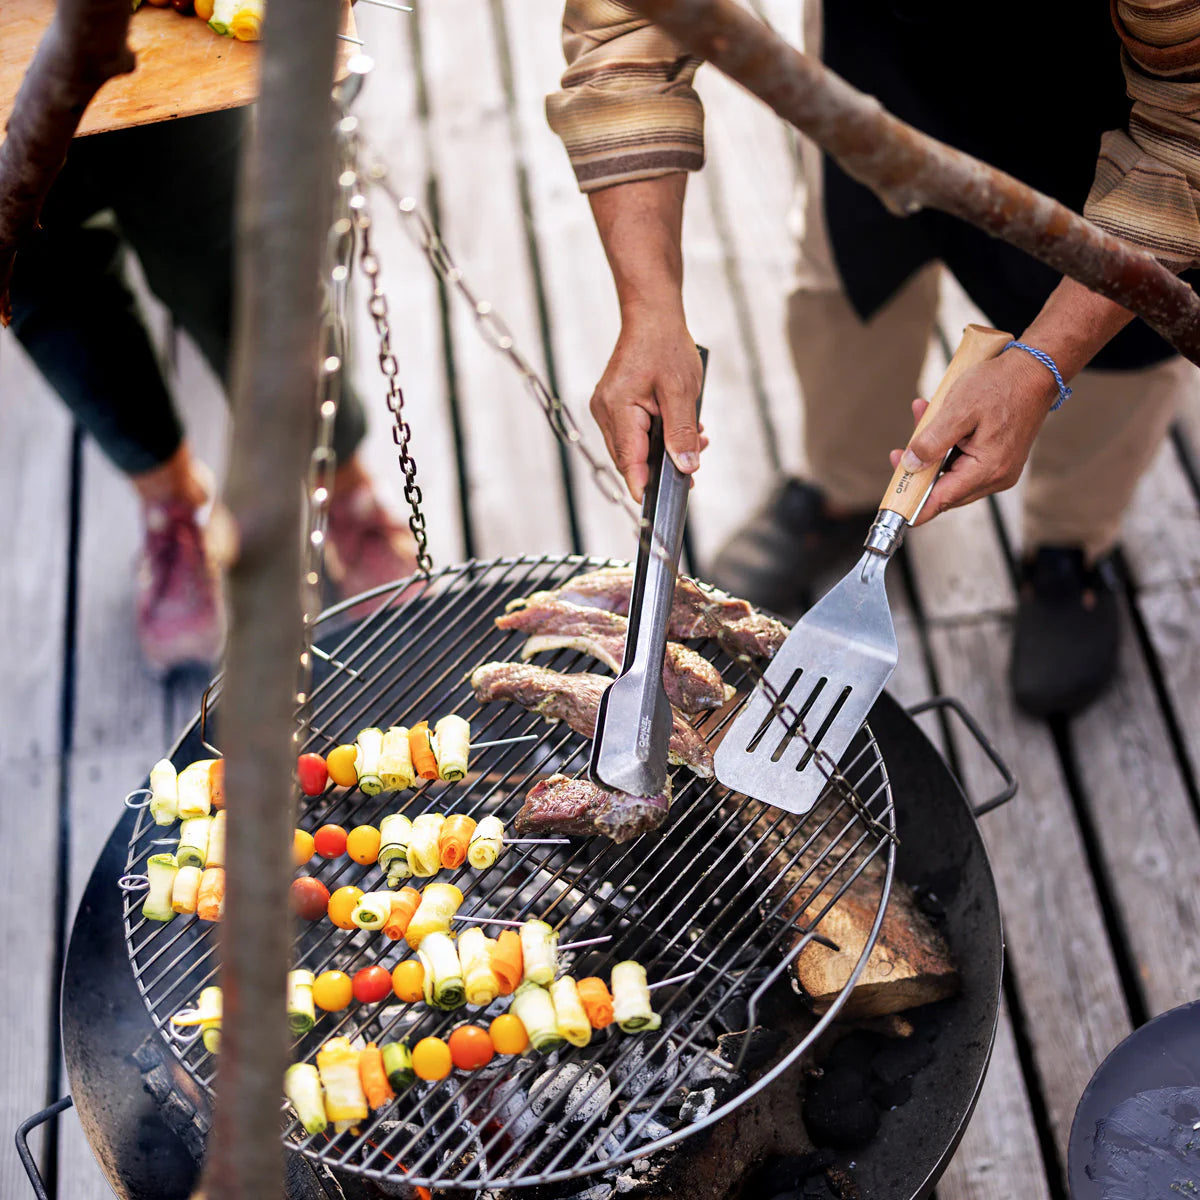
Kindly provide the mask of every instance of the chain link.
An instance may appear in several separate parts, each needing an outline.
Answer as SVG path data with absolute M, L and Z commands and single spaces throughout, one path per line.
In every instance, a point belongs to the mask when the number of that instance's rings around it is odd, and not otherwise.
M 622 507 L 632 518 L 640 536 L 651 536 L 655 551 L 675 569 L 666 550 L 642 517 L 612 466 L 589 451 L 571 411 L 556 397 L 517 345 L 510 329 L 489 301 L 480 297 L 465 279 L 433 223 L 414 198 L 396 193 L 381 158 L 372 154 L 366 180 L 389 198 L 402 218 L 402 224 L 443 282 L 465 300 L 474 315 L 476 327 L 486 343 L 502 355 L 517 372 L 526 390 L 538 404 L 557 439 L 586 462 L 594 482 L 606 499 Z M 733 646 L 719 619 L 719 604 L 715 602 L 702 608 L 706 631 L 761 687 L 771 701 L 773 714 L 785 720 L 811 751 L 812 759 L 826 779 L 876 835 L 895 840 L 895 835 L 871 812 L 831 755 L 812 741 L 803 718 L 766 678 L 757 660 Z

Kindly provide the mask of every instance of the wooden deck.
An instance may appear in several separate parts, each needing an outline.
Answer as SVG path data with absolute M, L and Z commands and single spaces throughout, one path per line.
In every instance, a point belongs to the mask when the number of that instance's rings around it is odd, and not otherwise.
M 1200 398 L 1194 397 L 1141 487 L 1125 528 L 1124 648 L 1118 685 L 1084 717 L 1054 726 L 1015 713 L 1004 686 L 1017 534 L 1013 495 L 947 515 L 912 537 L 897 595 L 903 652 L 893 691 L 908 702 L 942 690 L 962 698 L 1021 777 L 1020 798 L 983 821 L 1005 913 L 1009 968 L 1001 1028 L 984 1096 L 962 1147 L 937 1191 L 940 1200 L 1061 1199 L 1070 1120 L 1083 1087 L 1106 1052 L 1146 1018 L 1200 994 L 1200 893 L 1193 882 L 1200 853 Z M 0 440 L 9 466 L 0 479 L 0 546 L 8 566 L 0 593 L 0 625 L 11 639 L 0 703 L 0 747 L 8 794 L 0 812 L 0 865 L 9 888 L 0 999 L 0 1196 L 29 1195 L 10 1137 L 18 1121 L 65 1090 L 56 1041 L 56 981 L 79 890 L 127 792 L 195 709 L 203 680 L 194 676 L 156 684 L 142 668 L 133 636 L 131 567 L 139 534 L 133 493 L 72 424 L 8 335 L 0 341 Z M 542 119 L 542 97 L 560 73 L 556 0 L 438 0 L 414 16 L 359 6 L 362 34 L 379 67 L 360 103 L 367 136 L 385 152 L 396 183 L 432 205 L 459 263 L 581 418 L 616 332 L 615 308 L 601 251 L 560 148 Z M 713 350 L 705 419 L 712 441 L 692 502 L 693 569 L 698 570 L 779 469 L 799 466 L 799 401 L 780 330 L 791 249 L 785 226 L 795 163 L 790 137 L 757 105 L 709 70 L 704 73 L 711 165 L 691 186 L 687 224 L 687 301 L 693 333 Z M 629 555 L 632 541 L 624 516 L 600 497 L 577 461 L 565 466 L 541 416 L 454 298 L 443 296 L 420 255 L 381 210 L 379 243 L 437 562 L 506 553 L 573 550 Z M 219 390 L 183 340 L 173 368 L 195 446 L 220 470 L 227 422 Z M 35 1141 L 64 1198 L 87 1200 L 109 1194 L 69 1112 L 55 1133 Z M 401 486 L 364 320 L 356 363 L 372 422 L 366 453 L 384 490 L 399 507 Z M 992 791 L 990 768 L 968 746 L 952 744 L 970 794 Z M 964 299 L 947 296 L 944 325 L 952 337 L 969 314 Z M 794 3 L 767 4 L 791 37 Z M 162 312 L 150 306 L 166 350 L 175 345 Z M 934 345 L 927 370 L 935 376 L 946 359 Z

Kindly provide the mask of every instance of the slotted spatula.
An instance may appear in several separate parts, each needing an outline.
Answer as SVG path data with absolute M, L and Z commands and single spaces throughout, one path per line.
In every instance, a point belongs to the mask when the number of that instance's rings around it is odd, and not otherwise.
M 655 796 L 666 787 L 669 741 L 673 724 L 673 713 L 662 680 L 668 626 L 684 528 L 691 479 L 677 469 L 666 452 L 661 419 L 655 415 L 651 425 L 649 458 L 651 473 L 643 498 L 643 526 L 630 597 L 625 649 L 620 675 L 604 691 L 598 710 L 589 769 L 590 778 L 598 785 L 636 796 Z M 702 366 L 701 388 L 695 404 L 699 413 L 707 370 L 708 350 L 698 345 Z
M 717 778 L 725 786 L 795 814 L 807 813 L 817 802 L 829 779 L 813 748 L 819 747 L 825 763 L 838 761 L 865 720 L 897 665 L 898 649 L 884 582 L 885 568 L 923 504 L 943 466 L 934 463 L 914 474 L 897 467 L 864 545 L 866 549 L 853 570 L 804 615 L 780 647 L 763 676 L 778 698 L 777 705 L 760 682 L 719 746 L 713 759 Z M 969 325 L 918 428 L 929 422 L 957 377 L 969 367 L 996 356 L 1012 335 L 979 325 Z M 806 736 L 797 735 L 802 720 Z

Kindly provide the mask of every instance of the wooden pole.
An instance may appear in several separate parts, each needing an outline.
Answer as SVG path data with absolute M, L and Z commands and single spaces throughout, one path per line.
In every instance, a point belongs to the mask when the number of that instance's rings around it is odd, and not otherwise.
M 228 575 L 231 619 L 220 721 L 225 752 L 228 818 L 227 905 L 220 937 L 224 1016 L 216 1083 L 215 1115 L 202 1182 L 207 1200 L 266 1200 L 283 1195 L 280 1113 L 283 1074 L 289 1058 L 284 986 L 292 952 L 288 892 L 292 871 L 294 712 L 302 634 L 301 597 L 302 487 L 315 439 L 320 315 L 319 275 L 331 212 L 333 155 L 331 98 L 339 7 L 328 0 L 290 0 L 268 5 L 263 40 L 261 95 L 241 185 L 232 398 L 234 435 L 226 497 L 238 535 L 238 555 Z
M 668 31 L 686 50 L 712 63 L 829 152 L 850 175 L 873 190 L 890 210 L 901 217 L 927 207 L 950 213 L 1012 244 L 1135 313 L 1192 362 L 1200 364 L 1200 297 L 1152 256 L 1108 234 L 1060 204 L 995 168 L 930 138 L 886 112 L 874 98 L 860 92 L 812 58 L 797 51 L 734 0 L 629 0 L 632 6 Z

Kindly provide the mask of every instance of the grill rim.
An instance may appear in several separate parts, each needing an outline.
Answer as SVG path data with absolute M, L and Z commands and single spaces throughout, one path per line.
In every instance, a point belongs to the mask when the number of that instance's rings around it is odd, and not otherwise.
M 587 1147 L 588 1160 L 581 1165 L 552 1171 L 522 1172 L 520 1165 L 537 1151 L 524 1150 L 516 1159 L 518 1166 L 516 1175 L 495 1174 L 491 1167 L 478 1174 L 474 1172 L 474 1164 L 486 1160 L 482 1154 L 459 1175 L 446 1175 L 435 1166 L 434 1173 L 418 1172 L 408 1173 L 393 1164 L 383 1168 L 368 1167 L 348 1160 L 351 1154 L 357 1154 L 368 1140 L 376 1116 L 373 1112 L 363 1127 L 364 1132 L 355 1138 L 352 1147 L 333 1152 L 344 1141 L 343 1137 L 322 1138 L 319 1142 L 305 1136 L 297 1143 L 288 1136 L 296 1130 L 297 1123 L 293 1118 L 285 1135 L 285 1143 L 291 1149 L 327 1166 L 379 1181 L 402 1180 L 415 1186 L 458 1187 L 469 1190 L 503 1187 L 519 1187 L 574 1180 L 621 1166 L 678 1143 L 722 1119 L 766 1087 L 797 1061 L 804 1052 L 819 1039 L 841 1010 L 865 968 L 881 928 L 894 879 L 896 852 L 894 836 L 896 824 L 895 811 L 886 762 L 868 724 L 864 726 L 866 733 L 866 744 L 853 761 L 874 750 L 875 759 L 863 779 L 870 778 L 871 772 L 878 770 L 882 780 L 868 804 L 873 805 L 881 794 L 887 805 L 878 816 L 892 836 L 877 838 L 875 845 L 827 900 L 816 915 L 807 921 L 807 928 L 803 931 L 790 924 L 782 924 L 768 942 L 774 948 L 787 931 L 802 933 L 796 944 L 768 972 L 767 978 L 754 988 L 751 1004 L 786 971 L 789 965 L 812 940 L 817 926 L 846 889 L 877 856 L 881 849 L 885 851 L 884 869 L 879 901 L 870 933 L 850 978 L 837 998 L 796 1045 L 757 1079 L 744 1085 L 735 1095 L 700 1119 L 672 1130 L 665 1136 L 646 1141 L 616 1156 L 598 1157 L 595 1141 L 581 1143 L 580 1149 Z M 356 664 L 356 670 L 362 672 L 386 656 L 388 648 L 401 641 L 414 620 L 420 617 L 420 608 L 399 622 L 399 628 L 389 629 L 389 624 L 405 613 L 405 592 L 416 582 L 428 588 L 441 581 L 459 583 L 458 594 L 453 599 L 465 599 L 464 607 L 469 610 L 490 593 L 494 596 L 494 589 L 505 582 L 505 574 L 489 582 L 491 574 L 501 569 L 506 573 L 518 567 L 528 568 L 523 582 L 527 583 L 534 571 L 541 569 L 544 575 L 554 572 L 554 582 L 545 576 L 539 582 L 539 587 L 558 586 L 578 572 L 612 566 L 627 566 L 622 560 L 583 555 L 547 555 L 501 556 L 488 560 L 470 559 L 443 567 L 426 580 L 415 577 L 382 586 L 342 602 L 324 611 L 318 619 L 317 625 L 333 620 L 367 600 L 391 594 L 392 599 L 399 601 L 399 606 L 393 610 L 386 603 L 361 620 L 334 631 L 340 639 L 328 652 L 335 660 L 358 638 L 370 630 L 373 622 L 380 622 L 358 649 L 358 653 L 371 652 L 366 661 Z M 178 1004 L 165 1011 L 162 1001 L 153 1002 L 148 992 L 165 978 L 170 979 L 169 971 L 161 973 L 150 985 L 145 984 L 134 956 L 133 935 L 144 921 L 131 929 L 130 915 L 136 912 L 137 905 L 127 898 L 124 908 L 125 941 L 135 984 L 153 1024 L 183 1068 L 198 1085 L 211 1095 L 212 1077 L 202 1078 L 185 1056 L 195 1044 L 182 1045 L 170 1034 L 169 1015 L 178 1009 Z M 585 861 L 585 871 L 578 877 L 566 877 L 564 887 L 550 907 L 555 907 L 561 898 L 576 890 L 583 898 L 576 903 L 576 908 L 592 899 L 586 890 L 607 880 L 607 874 L 595 875 Z M 828 866 L 829 859 L 836 856 L 830 851 L 836 848 L 848 831 L 857 826 L 861 831 L 858 845 L 870 836 L 870 830 L 857 815 L 852 813 L 849 821 L 828 847 L 821 852 L 813 869 Z M 343 673 L 335 671 L 311 692 L 310 702 L 315 699 L 324 687 L 331 685 L 332 695 L 326 698 L 326 703 L 335 702 L 354 686 L 354 678 L 338 678 Z M 184 939 L 184 954 L 189 944 L 186 935 L 191 933 L 193 940 L 209 932 L 203 929 L 195 933 L 200 922 L 194 920 L 185 922 L 163 947 L 157 949 L 147 966 L 155 962 L 180 939 Z M 490 607 L 474 619 L 468 629 L 473 635 L 470 639 L 470 651 L 483 650 L 488 627 L 487 617 L 494 614 L 494 608 Z M 671 1062 L 678 1063 L 680 1055 L 696 1035 L 708 1026 L 720 1004 L 713 1006 L 706 1018 L 691 1023 L 690 1032 L 683 1028 L 684 1042 L 669 1053 Z M 405 705 L 421 704 L 446 678 L 446 671 L 431 681 L 431 673 L 427 666 L 416 675 L 417 684 L 426 687 L 423 695 L 414 699 L 405 693 Z M 148 832 L 157 828 L 151 821 L 141 830 L 142 818 L 138 817 L 127 849 L 130 868 L 146 853 L 144 849 L 135 854 L 134 848 Z M 550 727 L 540 729 L 541 736 L 533 749 L 540 751 L 550 746 L 552 737 L 562 732 L 555 750 L 561 750 L 575 735 Z M 719 784 L 715 779 L 698 784 L 695 795 L 689 798 L 689 807 L 698 804 Z M 629 847 L 617 847 L 613 844 L 605 844 L 601 850 L 601 856 L 615 849 L 617 861 L 604 868 L 609 873 L 629 856 Z M 793 854 L 790 865 L 794 865 L 810 839 L 802 819 L 783 841 L 788 841 L 799 831 L 806 835 L 801 840 L 801 848 Z M 813 895 L 819 897 L 853 852 L 853 847 L 843 857 Z M 466 1084 L 461 1082 L 457 1091 L 443 1100 L 442 1111 L 448 1111 L 464 1094 Z M 219 695 L 222 676 L 218 673 L 206 694 L 206 701 L 210 703 Z M 737 793 L 729 793 L 737 798 L 737 808 L 731 810 L 731 819 L 744 814 L 748 798 Z M 759 909 L 767 897 L 758 892 L 750 900 L 746 915 Z M 167 754 L 172 757 L 178 751 L 193 726 L 189 726 Z M 211 974 L 201 983 L 188 982 L 186 996 L 211 981 Z M 544 772 L 544 760 L 517 787 L 527 787 L 531 775 Z M 669 1095 L 669 1091 L 662 1091 L 649 1116 L 658 1110 Z M 734 985 L 722 999 L 721 1004 L 739 994 L 739 985 Z M 487 1085 L 492 1096 L 499 1089 L 502 1079 L 498 1077 Z M 843 800 L 823 824 L 831 823 L 847 802 Z M 636 1121 L 639 1115 L 631 1106 L 634 1101 L 626 1101 L 630 1121 Z M 469 1137 L 467 1142 L 455 1142 L 459 1156 L 472 1143 Z M 202 957 L 215 956 L 216 942 L 214 938 Z M 384 671 L 395 666 L 398 657 L 394 654 L 384 663 Z M 490 793 L 471 796 L 473 804 L 480 805 Z M 562 1058 L 554 1068 L 545 1068 L 558 1073 L 566 1061 L 575 1061 L 571 1058 Z M 305 816 L 320 820 L 319 810 L 307 808 Z M 732 721 L 740 710 L 740 706 L 725 716 L 722 723 Z M 488 1135 L 481 1130 L 475 1134 L 475 1142 L 485 1141 Z M 548 873 L 552 869 L 547 863 L 530 863 Z M 323 1040 L 345 1031 L 338 1028 L 325 1033 Z M 451 655 L 455 642 L 438 656 L 443 659 Z M 353 805 L 356 813 L 363 807 L 365 798 L 361 798 Z M 444 1148 L 437 1153 L 445 1160 L 454 1161 Z M 314 736 L 312 717 L 306 723 L 310 726 L 308 745 Z M 165 995 L 169 995 L 184 981 L 177 979 Z M 544 1130 L 537 1139 L 543 1146 L 549 1134 Z M 326 817 L 344 797 L 334 798 Z M 420 1105 L 427 1104 L 434 1093 L 419 1098 Z M 577 652 L 572 665 L 589 656 Z M 576 853 L 591 842 L 591 837 L 581 841 Z M 339 1023 L 352 1020 L 352 1007 Z M 754 1028 L 753 1010 L 751 1006 L 748 1027 Z M 745 1051 L 744 1047 L 736 1067 L 740 1070 Z M 774 905 L 777 910 L 787 900 L 786 896 Z M 745 863 L 748 856 L 744 853 L 736 862 Z M 527 1093 L 524 1108 L 528 1109 L 531 1102 Z M 462 1122 L 456 1118 L 453 1125 L 461 1129 Z M 431 1124 L 427 1119 L 421 1127 L 428 1130 Z M 736 848 L 739 839 L 734 838 L 729 845 Z M 560 876 L 564 870 L 560 866 L 553 873 Z M 549 885 L 544 885 L 540 895 L 544 897 Z M 564 765 L 569 766 L 574 760 L 574 753 Z M 357 954 L 363 954 L 367 947 L 358 947 Z M 508 785 L 502 781 L 492 791 Z M 469 1019 L 478 1020 L 480 1014 L 472 1014 Z M 391 1023 L 392 1029 L 400 1020 L 396 1017 Z M 699 1000 L 686 1010 L 689 1015 Z M 330 745 L 336 740 L 324 735 Z M 702 734 L 711 734 L 711 730 L 701 729 Z M 440 598 L 435 594 L 428 598 L 434 601 Z M 707 721 L 711 714 L 705 714 L 701 721 Z M 692 786 L 692 780 L 688 777 L 686 786 Z M 740 888 L 736 897 L 744 898 Z M 433 1151 L 427 1151 L 422 1157 L 428 1157 Z M 380 1140 L 385 1143 L 392 1133 Z M 632 878 L 632 869 L 625 878 Z M 771 857 L 779 853 L 778 846 Z M 604 1069 L 606 1074 L 613 1068 L 609 1067 Z M 779 864 L 774 864 L 771 869 L 777 869 Z M 696 908 L 692 907 L 693 919 Z M 491 1150 L 494 1159 L 494 1144 Z

